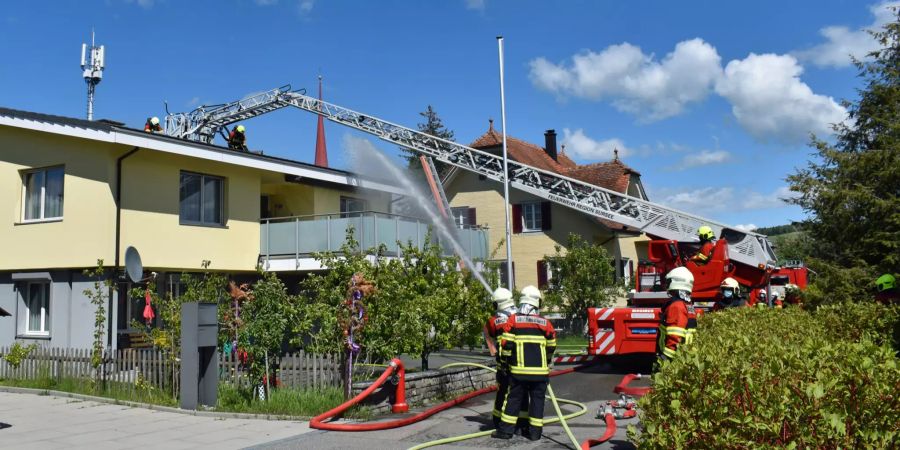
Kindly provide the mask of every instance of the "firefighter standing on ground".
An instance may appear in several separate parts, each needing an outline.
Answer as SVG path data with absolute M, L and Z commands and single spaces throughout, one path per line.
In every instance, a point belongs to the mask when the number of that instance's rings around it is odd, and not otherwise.
M 231 149 L 243 151 L 247 151 L 245 131 L 245 127 L 243 125 L 239 125 L 233 129 L 229 135 L 228 142 L 230 150 Z
M 506 321 L 501 338 L 501 347 L 511 352 L 509 356 L 509 391 L 503 406 L 500 426 L 491 436 L 495 438 L 508 439 L 513 436 L 517 420 L 525 398 L 529 398 L 529 428 L 522 433 L 530 440 L 535 441 L 542 437 L 544 401 L 549 379 L 549 365 L 556 347 L 556 333 L 550 321 L 538 314 L 542 295 L 535 286 L 526 286 L 522 291 L 519 310 Z
M 155 116 L 151 118 L 148 118 L 145 124 L 144 130 L 145 132 L 156 133 L 162 132 L 162 127 L 161 129 L 159 118 Z
M 512 293 L 508 289 L 500 287 L 495 290 L 492 295 L 492 299 L 496 304 L 496 311 L 495 315 L 491 317 L 485 327 L 487 335 L 496 341 L 498 341 L 503 329 L 507 322 L 509 317 L 516 313 L 516 308 Z M 494 429 L 499 427 L 503 404 L 507 394 L 509 386 L 508 357 L 510 352 L 501 348 L 497 349 L 496 359 L 497 361 L 497 368 L 496 377 L 498 388 L 495 399 L 493 413 L 492 411 Z
M 699 250 L 691 259 L 696 265 L 705 265 L 712 256 L 714 248 L 714 233 L 710 227 L 703 225 L 698 230 L 698 235 L 701 245 Z
M 693 274 L 686 267 L 678 267 L 670 271 L 666 276 L 668 286 L 667 291 L 669 296 L 661 312 L 658 334 L 657 349 L 657 354 L 660 360 L 665 361 L 672 359 L 682 344 L 689 344 L 693 339 L 696 327 L 696 316 L 692 303 L 691 296 L 694 280 Z

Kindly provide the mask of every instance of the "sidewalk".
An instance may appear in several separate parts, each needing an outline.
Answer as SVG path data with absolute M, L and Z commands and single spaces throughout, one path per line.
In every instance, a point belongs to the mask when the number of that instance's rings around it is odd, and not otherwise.
M 294 437 L 311 431 L 307 422 L 242 419 L 226 419 L 196 416 L 51 396 L 0 392 L 0 444 L 0 448 L 37 449 L 89 448 L 99 450 L 108 449 L 141 448 L 189 449 L 195 448 L 238 449 Z

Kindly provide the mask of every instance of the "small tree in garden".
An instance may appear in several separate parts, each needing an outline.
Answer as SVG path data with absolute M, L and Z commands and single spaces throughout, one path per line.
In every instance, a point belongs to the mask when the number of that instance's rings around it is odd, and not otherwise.
M 91 358 L 91 364 L 94 369 L 99 369 L 103 363 L 104 341 L 106 334 L 106 304 L 109 298 L 109 290 L 113 285 L 113 281 L 106 271 L 104 267 L 102 259 L 98 259 L 96 268 L 91 269 L 87 269 L 82 273 L 88 277 L 95 278 L 92 289 L 84 289 L 83 294 L 90 299 L 91 304 L 95 306 L 93 344 Z M 98 370 L 96 374 L 99 378 L 101 375 Z
M 578 318 L 583 322 L 586 318 L 588 307 L 602 307 L 612 305 L 622 291 L 622 286 L 615 279 L 615 271 L 610 258 L 604 247 L 587 241 L 575 234 L 569 234 L 566 253 L 562 255 L 562 248 L 558 244 L 555 248 L 556 252 L 554 256 L 547 258 L 551 267 L 552 281 L 547 292 L 547 304 L 560 308 L 571 317 Z

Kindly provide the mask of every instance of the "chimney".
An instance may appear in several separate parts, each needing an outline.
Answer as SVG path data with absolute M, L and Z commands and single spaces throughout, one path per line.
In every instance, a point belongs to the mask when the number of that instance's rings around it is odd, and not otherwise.
M 554 161 L 558 161 L 556 134 L 555 130 L 550 129 L 545 132 L 545 151 Z

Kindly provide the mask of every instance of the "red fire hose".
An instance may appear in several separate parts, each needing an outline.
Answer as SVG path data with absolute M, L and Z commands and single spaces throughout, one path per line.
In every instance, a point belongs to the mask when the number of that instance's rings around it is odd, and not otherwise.
M 628 384 L 635 379 L 640 379 L 642 378 L 640 374 L 626 374 L 617 386 L 613 389 L 614 393 L 636 396 L 643 396 L 650 392 L 653 389 L 649 387 L 629 387 Z
M 606 414 L 605 416 L 606 430 L 603 436 L 598 439 L 589 439 L 581 443 L 581 450 L 587 450 L 591 447 L 605 442 L 611 439 L 614 435 L 617 430 L 616 424 L 616 420 L 612 414 Z
M 324 421 L 337 416 L 358 403 L 384 384 L 392 374 L 396 371 L 399 377 L 395 402 L 392 406 L 392 413 L 403 413 L 408 411 L 408 406 L 405 401 L 405 369 L 401 360 L 395 357 L 384 372 L 372 385 L 350 400 L 332 409 L 313 418 L 310 422 L 310 428 L 333 431 L 375 431 L 401 427 L 415 423 L 470 399 L 497 390 L 496 384 L 461 396 L 447 402 L 435 406 L 417 414 L 406 418 L 381 422 L 346 424 L 325 423 Z M 579 366 L 556 371 L 550 373 L 551 377 L 574 372 Z

